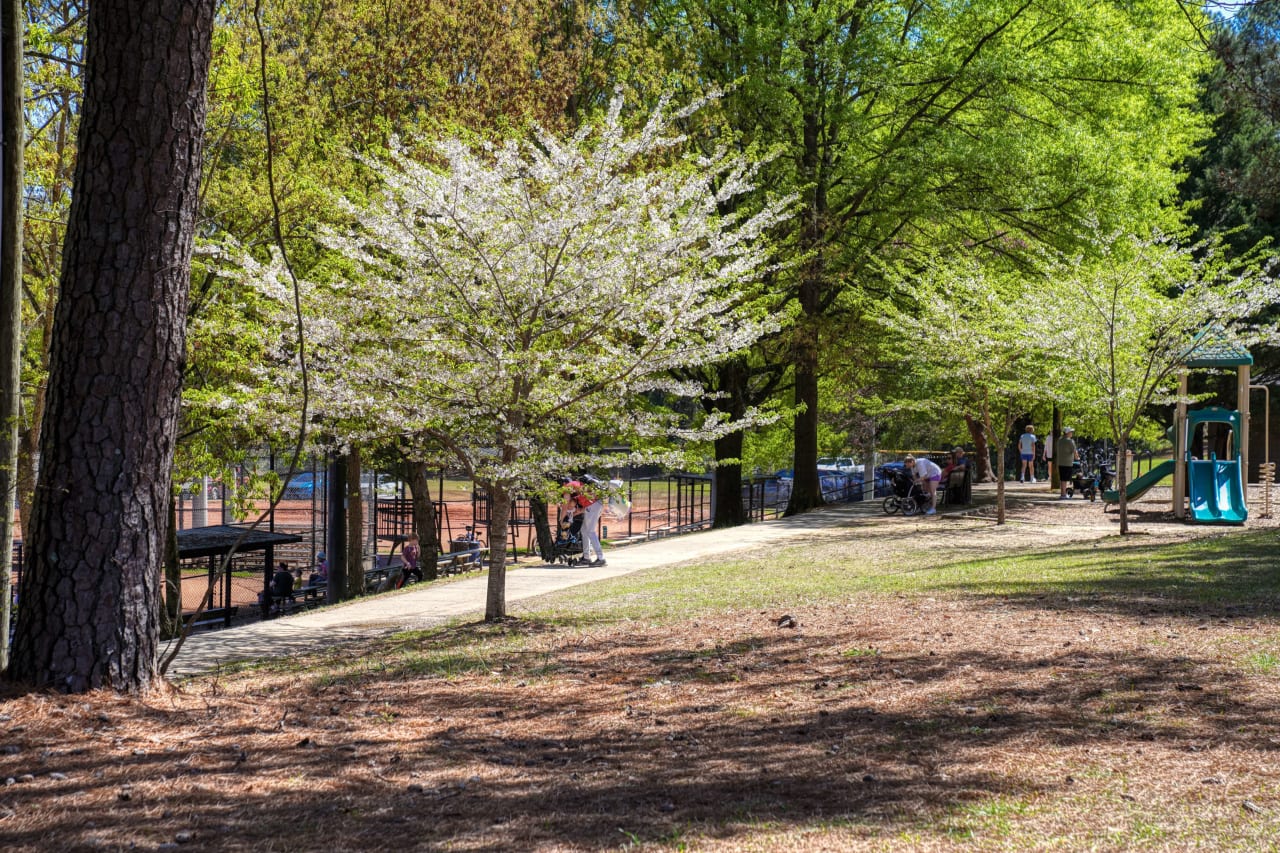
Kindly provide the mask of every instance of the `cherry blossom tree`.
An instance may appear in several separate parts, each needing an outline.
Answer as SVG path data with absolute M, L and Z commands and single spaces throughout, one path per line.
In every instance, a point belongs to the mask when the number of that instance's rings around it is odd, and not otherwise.
M 1220 241 L 1184 246 L 1167 237 L 1096 233 L 1091 254 L 1055 260 L 1046 271 L 1055 286 L 1045 294 L 1040 310 L 1034 314 L 1038 337 L 1051 345 L 1058 358 L 1054 385 L 1078 387 L 1077 398 L 1091 400 L 1096 414 L 1104 420 L 1117 447 L 1117 460 L 1124 460 L 1134 429 L 1151 406 L 1178 402 L 1177 375 L 1201 344 L 1201 334 L 1208 328 L 1219 343 L 1238 346 L 1275 345 L 1280 338 L 1270 312 L 1280 299 L 1280 289 L 1272 275 L 1276 260 L 1266 258 L 1264 245 L 1243 255 L 1232 255 Z M 1125 465 L 1117 464 L 1121 535 L 1129 533 Z
M 751 299 L 756 285 L 773 264 L 767 231 L 790 215 L 793 199 L 783 198 L 724 216 L 730 201 L 754 189 L 755 164 L 726 152 L 685 156 L 677 125 L 697 107 L 671 111 L 664 101 L 636 130 L 628 130 L 620 98 L 598 124 L 565 138 L 539 132 L 530 139 L 474 148 L 454 139 L 434 145 L 435 161 L 421 164 L 402 153 L 368 164 L 382 185 L 369 204 L 346 204 L 353 226 L 321 240 L 340 257 L 328 279 L 302 283 L 316 410 L 350 440 L 371 444 L 391 440 L 444 446 L 493 498 L 486 619 L 505 617 L 505 541 L 514 495 L 544 487 L 550 477 L 601 461 L 599 444 L 632 446 L 627 462 L 685 464 L 714 438 L 765 417 L 756 411 L 733 423 L 690 404 L 706 393 L 701 383 L 673 378 L 678 368 L 715 363 L 743 350 L 780 323 Z M 246 274 L 279 309 L 277 329 L 284 330 L 293 294 L 278 262 L 247 263 Z M 297 388 L 286 380 L 255 404 L 270 412 L 286 410 Z M 267 358 L 270 370 L 291 363 L 292 345 L 282 330 Z

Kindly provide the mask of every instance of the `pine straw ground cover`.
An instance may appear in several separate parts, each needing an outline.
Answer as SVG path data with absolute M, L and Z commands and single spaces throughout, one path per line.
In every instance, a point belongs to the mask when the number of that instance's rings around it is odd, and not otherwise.
M 1155 510 L 1138 526 L 1146 533 L 1120 542 L 1097 508 L 1077 504 L 1016 507 L 1012 523 L 998 530 L 982 517 L 868 520 L 797 547 L 622 578 L 547 597 L 502 625 L 465 624 L 198 679 L 137 700 L 109 695 L 15 697 L 0 707 L 0 812 L 0 848 L 10 850 L 109 849 L 272 850 L 729 850 L 1276 849 L 1280 835 L 1280 595 L 1274 530 L 1225 531 L 1166 524 Z

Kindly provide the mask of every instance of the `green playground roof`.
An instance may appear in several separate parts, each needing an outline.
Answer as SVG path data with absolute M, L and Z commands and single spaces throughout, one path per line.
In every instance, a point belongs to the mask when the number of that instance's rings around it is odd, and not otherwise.
M 1221 329 L 1216 327 L 1206 327 L 1197 334 L 1185 365 L 1192 368 L 1217 367 L 1235 367 L 1253 364 L 1253 358 L 1247 349 L 1224 339 Z

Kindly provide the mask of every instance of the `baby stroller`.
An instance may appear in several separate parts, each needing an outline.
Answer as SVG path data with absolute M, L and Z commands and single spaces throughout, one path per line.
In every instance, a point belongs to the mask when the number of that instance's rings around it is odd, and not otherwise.
M 1100 463 L 1097 467 L 1086 471 L 1080 461 L 1073 463 L 1072 480 L 1066 491 L 1069 498 L 1078 491 L 1084 499 L 1094 502 L 1100 494 L 1112 488 L 1114 475 L 1107 467 L 1105 462 Z
M 891 473 L 893 494 L 885 498 L 882 507 L 886 514 L 893 514 L 899 511 L 905 516 L 911 516 L 923 511 L 926 507 L 928 500 L 923 490 L 914 480 L 913 476 L 905 470 L 896 470 Z
M 580 513 L 575 515 L 572 521 L 566 525 L 562 520 L 558 527 L 556 539 L 553 544 L 553 552 L 551 562 L 569 565 L 581 557 L 583 548 L 581 536 L 581 530 L 583 522 L 583 517 Z

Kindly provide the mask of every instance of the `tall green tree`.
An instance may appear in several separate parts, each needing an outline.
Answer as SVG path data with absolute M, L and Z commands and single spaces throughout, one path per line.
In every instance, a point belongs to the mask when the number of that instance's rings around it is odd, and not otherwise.
M 1221 233 L 1233 248 L 1243 252 L 1265 238 L 1275 242 L 1280 235 L 1280 58 L 1280 1 L 1259 0 L 1241 5 L 1231 18 L 1217 18 L 1207 30 L 1208 50 L 1216 62 L 1204 76 L 1201 98 L 1202 108 L 1213 117 L 1213 135 L 1191 162 L 1182 195 L 1191 208 L 1191 219 L 1204 237 Z
M 795 398 L 795 484 L 790 511 L 801 511 L 822 501 L 816 475 L 821 378 L 829 316 L 845 310 L 845 293 L 882 291 L 881 262 L 926 248 L 946 251 L 979 245 L 995 255 L 1018 256 L 1037 243 L 1070 248 L 1090 216 L 1116 222 L 1163 217 L 1162 206 L 1173 199 L 1177 164 L 1201 134 L 1200 120 L 1190 109 L 1201 56 L 1188 48 L 1191 31 L 1181 8 L 1153 0 L 1122 4 L 1105 0 L 997 0 L 991 3 L 926 5 L 876 0 L 853 4 L 812 0 L 801 3 L 730 3 L 719 0 L 655 0 L 632 10 L 630 20 L 668 31 L 655 39 L 669 51 L 669 65 L 687 85 L 736 84 L 722 109 L 732 129 L 728 144 L 783 150 L 766 177 L 766 186 L 800 191 L 804 210 L 791 224 L 786 243 L 805 262 L 781 281 L 801 313 L 788 339 Z M 860 327 L 866 319 L 853 313 L 838 328 Z

